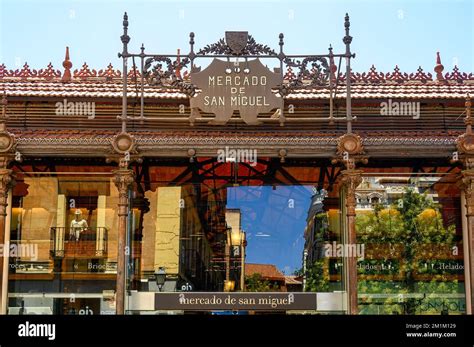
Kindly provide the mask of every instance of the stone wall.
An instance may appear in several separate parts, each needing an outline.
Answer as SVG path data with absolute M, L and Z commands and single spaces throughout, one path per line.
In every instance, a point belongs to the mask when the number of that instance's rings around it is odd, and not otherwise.
M 167 274 L 177 275 L 179 270 L 179 245 L 181 217 L 181 209 L 179 204 L 181 197 L 181 187 L 158 187 L 157 192 L 156 224 L 154 268 L 165 267 Z

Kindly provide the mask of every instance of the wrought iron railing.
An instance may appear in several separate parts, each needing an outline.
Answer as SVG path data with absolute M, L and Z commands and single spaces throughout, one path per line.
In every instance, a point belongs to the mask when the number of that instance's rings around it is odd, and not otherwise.
M 50 227 L 50 243 L 51 241 L 50 252 L 52 257 L 64 257 L 68 258 L 75 257 L 101 257 L 107 255 L 107 247 L 108 235 L 106 227 L 99 227 L 94 229 L 90 228 L 86 228 L 79 233 L 76 233 L 69 228 L 61 227 Z

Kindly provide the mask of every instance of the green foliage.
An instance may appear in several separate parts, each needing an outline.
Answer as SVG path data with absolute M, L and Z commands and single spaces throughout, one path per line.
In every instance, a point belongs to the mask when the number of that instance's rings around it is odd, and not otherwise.
M 245 283 L 246 291 L 253 292 L 259 292 L 278 291 L 279 289 L 278 285 L 267 280 L 262 278 L 261 274 L 257 273 L 255 273 L 250 276 L 246 276 L 245 279 Z
M 367 244 L 386 243 L 403 245 L 403 252 L 398 262 L 400 265 L 396 268 L 404 275 L 401 281 L 379 279 L 373 281 L 359 280 L 359 293 L 382 293 L 387 294 L 416 293 L 427 293 L 426 297 L 422 299 L 405 298 L 401 305 L 397 305 L 397 300 L 393 298 L 377 299 L 377 303 L 383 302 L 382 308 L 369 298 L 362 300 L 360 308 L 362 312 L 374 313 L 375 305 L 378 313 L 391 313 L 395 312 L 411 314 L 416 313 L 420 306 L 430 302 L 432 293 L 456 293 L 458 289 L 457 283 L 447 282 L 447 274 L 456 273 L 439 265 L 451 263 L 456 264 L 455 260 L 433 259 L 437 249 L 448 249 L 454 246 L 455 224 L 445 227 L 439 206 L 428 195 L 419 193 L 408 187 L 399 201 L 391 206 L 385 207 L 378 205 L 371 211 L 359 213 L 356 217 L 356 228 L 358 242 Z M 383 275 L 387 279 L 387 272 L 381 268 L 369 271 L 364 269 L 359 270 L 359 275 Z M 415 280 L 415 273 L 434 276 L 430 282 Z M 371 264 L 382 263 L 388 259 L 366 259 L 363 264 Z M 429 264 L 430 268 L 426 265 L 420 268 L 420 264 Z
M 324 213 L 320 213 L 315 216 L 315 227 L 316 225 L 314 239 L 317 240 L 321 241 L 329 239 L 328 238 L 328 222 L 327 215 L 324 211 Z
M 405 244 L 409 246 L 413 246 L 419 243 L 443 242 L 451 245 L 455 232 L 455 225 L 451 225 L 445 228 L 441 214 L 439 211 L 440 206 L 436 204 L 425 193 L 421 194 L 414 191 L 414 189 L 407 188 L 402 198 L 395 204 L 386 208 L 380 205 L 376 205 L 373 211 L 369 211 L 365 213 L 359 213 L 356 217 L 356 228 L 358 241 L 363 243 L 376 242 L 396 242 Z
M 417 285 L 419 291 L 421 292 L 433 294 L 443 294 L 445 293 L 454 294 L 458 293 L 459 287 L 458 281 L 456 280 L 448 282 L 439 282 L 434 279 L 428 282 L 418 282 Z
M 374 210 L 366 213 L 361 213 L 356 216 L 356 227 L 358 242 L 365 243 L 375 243 L 396 242 L 405 237 L 407 233 L 403 219 L 399 211 L 392 207 L 383 209 L 378 205 Z
M 313 264 L 307 264 L 306 271 L 306 280 L 305 291 L 316 292 L 324 292 L 329 291 L 329 282 L 328 259 L 318 259 L 313 262 Z M 327 212 L 323 212 L 315 215 L 315 221 L 314 239 L 321 244 L 329 240 L 328 223 Z M 301 269 L 297 275 L 303 275 L 303 269 Z
M 293 273 L 294 276 L 299 276 L 297 277 L 302 276 L 303 276 L 303 268 L 298 268 L 300 269 L 295 270 Z
M 306 286 L 305 290 L 311 292 L 324 292 L 329 291 L 329 276 L 328 272 L 326 268 L 326 259 L 321 259 L 315 261 L 311 266 L 307 267 L 306 276 Z
M 407 290 L 400 283 L 392 281 L 370 281 L 360 280 L 358 283 L 358 289 L 359 293 L 370 294 L 393 294 L 393 297 L 383 298 L 363 297 L 359 303 L 360 314 L 391 314 L 395 313 L 400 314 L 404 314 L 403 306 L 398 305 L 398 299 L 395 295 L 400 294 L 407 293 Z
M 394 259 L 387 260 L 383 259 L 365 259 L 358 262 L 358 274 L 374 275 L 375 274 L 393 275 L 399 273 L 400 269 L 399 261 Z
M 397 294 L 404 293 L 403 286 L 399 283 L 391 281 L 367 281 L 363 280 L 358 282 L 358 288 L 359 292 L 364 293 L 372 293 Z
M 408 235 L 406 236 L 404 241 L 408 241 L 412 245 L 416 243 L 443 242 L 451 244 L 453 240 L 455 229 L 454 224 L 445 229 L 440 210 L 440 206 L 436 204 L 425 194 L 420 194 L 411 189 L 406 189 L 403 197 L 397 207 L 403 218 Z

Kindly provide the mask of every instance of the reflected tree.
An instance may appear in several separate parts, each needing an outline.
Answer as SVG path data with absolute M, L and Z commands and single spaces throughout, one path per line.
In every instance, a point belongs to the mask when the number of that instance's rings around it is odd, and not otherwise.
M 358 242 L 370 245 L 364 264 L 369 266 L 359 267 L 359 293 L 405 294 L 412 293 L 426 293 L 422 298 L 411 297 L 398 301 L 396 295 L 382 300 L 382 313 L 396 313 L 414 314 L 424 305 L 431 300 L 434 293 L 450 293 L 457 291 L 457 281 L 450 281 L 449 289 L 446 287 L 450 272 L 446 262 L 454 262 L 451 250 L 455 243 L 455 225 L 444 226 L 439 204 L 435 203 L 431 197 L 425 193 L 420 193 L 411 188 L 407 188 L 401 198 L 395 203 L 388 207 L 376 205 L 373 210 L 358 213 L 356 220 L 356 226 Z M 371 305 L 373 301 L 367 298 L 361 303 Z
M 245 277 L 245 285 L 246 291 L 253 292 L 264 292 L 279 291 L 279 286 L 275 283 L 263 278 L 261 274 L 257 273 Z

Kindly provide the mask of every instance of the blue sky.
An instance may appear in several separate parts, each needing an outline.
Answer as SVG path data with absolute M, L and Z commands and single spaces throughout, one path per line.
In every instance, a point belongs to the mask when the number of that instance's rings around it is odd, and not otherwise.
M 287 274 L 291 274 L 297 269 L 302 268 L 302 256 L 304 245 L 304 232 L 308 210 L 311 202 L 312 191 L 311 186 L 259 186 L 243 186 L 234 188 L 228 188 L 227 197 L 227 208 L 239 208 L 241 212 L 241 228 L 246 232 L 247 240 L 246 263 L 254 263 L 273 264 Z
M 278 49 L 278 33 L 284 32 L 286 53 L 325 53 L 330 42 L 340 53 L 343 49 L 342 38 L 344 34 L 343 19 L 346 11 L 351 15 L 351 33 L 354 38 L 352 47 L 357 56 L 353 63 L 354 71 L 365 72 L 374 63 L 380 71 L 391 71 L 397 63 L 403 72 L 414 72 L 420 64 L 427 71 L 433 72 L 436 51 L 440 50 L 446 73 L 456 62 L 463 71 L 474 72 L 474 2 L 470 0 L 420 0 L 398 1 L 369 0 L 363 1 L 349 0 L 343 1 L 253 0 L 227 1 L 223 0 L 151 1 L 119 1 L 63 0 L 59 1 L 19 0 L 0 0 L 0 61 L 6 64 L 8 68 L 19 68 L 26 60 L 32 68 L 43 68 L 51 61 L 56 68 L 62 68 L 65 46 L 70 46 L 73 69 L 79 68 L 85 60 L 91 68 L 104 68 L 110 61 L 118 68 L 120 64 L 117 54 L 121 49 L 122 14 L 128 10 L 130 23 L 131 50 L 137 52 L 143 41 L 149 53 L 175 53 L 177 48 L 188 51 L 189 31 L 196 32 L 196 47 L 199 48 L 224 36 L 225 30 L 247 30 L 260 42 Z

